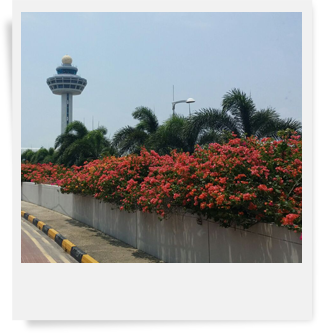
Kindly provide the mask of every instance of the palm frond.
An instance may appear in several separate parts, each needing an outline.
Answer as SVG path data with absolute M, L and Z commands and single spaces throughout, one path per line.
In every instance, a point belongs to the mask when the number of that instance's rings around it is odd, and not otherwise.
M 158 120 L 156 116 L 151 109 L 141 106 L 142 107 L 137 107 L 133 113 L 132 114 L 133 118 L 138 120 L 140 121 L 138 125 L 137 126 L 140 130 L 144 130 L 149 134 L 154 132 L 158 129 L 159 125 Z
M 255 105 L 252 99 L 239 89 L 234 88 L 228 92 L 223 96 L 222 106 L 224 112 L 230 112 L 234 118 L 237 124 L 237 128 L 240 129 L 242 128 L 242 132 L 250 136 L 252 135 L 252 132 L 250 120 L 253 115 L 255 111 Z
M 191 115 L 188 119 L 188 121 L 184 130 L 186 136 L 194 138 L 197 137 L 197 142 L 199 142 L 199 138 L 208 132 L 213 131 L 218 132 L 228 131 L 233 132 L 238 135 L 240 135 L 238 130 L 237 125 L 233 118 L 225 112 L 217 109 L 207 108 L 203 108 Z
M 63 164 L 67 166 L 78 165 L 83 164 L 84 160 L 96 159 L 95 158 L 91 143 L 86 139 L 84 137 L 83 139 L 79 139 L 74 142 L 66 148 L 66 150 L 62 153 L 61 160 Z
M 165 121 L 158 129 L 155 133 L 150 136 L 146 144 L 146 148 L 154 150 L 160 154 L 168 154 L 174 149 L 185 151 L 189 151 L 190 143 L 189 145 L 188 140 L 184 135 L 183 130 L 187 122 L 187 118 L 181 115 L 175 114 Z
M 135 128 L 130 126 L 125 126 L 127 127 L 124 127 L 119 130 L 114 134 L 113 139 L 112 141 L 113 145 L 118 146 L 129 137 L 130 137 L 135 130 Z
M 298 135 L 302 136 L 302 126 L 301 122 L 292 118 L 289 118 L 285 119 L 280 119 L 278 123 L 276 124 L 274 134 L 273 132 L 272 137 L 276 139 L 280 139 L 278 132 L 283 130 L 287 130 L 289 129 L 294 131 L 297 132 Z
M 278 113 L 272 108 L 267 108 L 269 109 L 263 109 L 256 112 L 252 115 L 251 120 L 252 134 L 258 137 L 259 138 L 268 137 L 272 137 L 277 130 L 277 126 L 280 120 L 280 117 Z
M 66 128 L 65 133 L 69 134 L 72 133 L 78 138 L 82 138 L 88 134 L 88 130 L 84 124 L 82 122 L 78 121 L 72 121 Z
M 148 136 L 145 132 L 139 129 L 133 127 L 127 126 L 121 129 L 115 133 L 113 138 L 112 143 L 117 149 L 118 150 L 120 155 L 122 155 L 132 153 L 137 153 L 140 151 L 140 147 L 143 146 L 143 145 L 146 140 Z
M 203 133 L 199 138 L 197 143 L 201 146 L 212 143 L 218 143 L 222 144 L 225 140 L 225 133 L 223 132 L 217 131 L 213 129 Z
M 286 118 L 288 119 L 284 119 L 280 120 L 279 125 L 278 123 L 279 130 L 282 130 L 291 129 L 295 131 L 296 131 L 301 134 L 302 132 L 302 123 L 299 121 L 292 118 Z

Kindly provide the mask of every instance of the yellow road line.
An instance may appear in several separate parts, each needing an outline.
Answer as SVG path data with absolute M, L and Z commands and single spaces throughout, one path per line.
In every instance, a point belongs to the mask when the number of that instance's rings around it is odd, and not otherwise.
M 23 221 L 22 221 L 26 226 L 26 228 L 27 226 L 29 230 L 30 229 L 41 238 L 41 240 L 47 244 L 52 248 L 52 246 L 48 240 L 40 234 L 37 230 L 30 228 L 28 224 L 27 224 Z M 72 263 L 67 258 L 62 255 L 59 254 L 55 256 L 59 257 L 64 263 Z
M 51 243 L 36 230 L 34 230 L 32 229 L 33 232 L 40 237 L 42 242 L 44 242 L 49 246 L 52 248 L 52 247 Z M 62 255 L 58 254 L 55 256 L 58 257 L 65 263 L 71 263 L 71 261 Z M 51 228 L 51 229 L 48 230 L 48 236 L 54 239 L 54 237 L 53 236 L 49 236 L 49 232 L 51 231 L 55 231 L 53 232 L 58 233 L 57 231 Z M 41 222 L 40 226 L 42 229 L 42 223 L 43 225 L 45 224 L 41 221 L 38 222 Z M 28 228 L 29 227 L 27 223 L 26 222 Z M 57 263 L 56 261 L 55 263 Z
M 71 263 L 68 259 L 61 255 L 59 255 L 59 258 L 65 263 Z
M 43 242 L 51 246 L 50 242 L 46 239 L 36 230 L 33 229 L 31 230 L 40 237 Z M 27 229 L 31 229 L 23 220 L 22 222 L 27 225 L 26 226 L 27 227 L 29 228 Z
M 46 252 L 36 239 L 34 239 L 28 231 L 26 231 L 22 226 L 21 228 L 38 248 L 42 253 L 49 261 L 51 263 L 57 263 L 51 256 L 46 253 Z

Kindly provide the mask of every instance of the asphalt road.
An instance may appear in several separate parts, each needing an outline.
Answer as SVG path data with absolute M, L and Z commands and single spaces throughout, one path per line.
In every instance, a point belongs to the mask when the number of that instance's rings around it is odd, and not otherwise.
M 21 218 L 21 262 L 24 263 L 78 263 L 75 259 L 68 254 L 55 242 L 49 237 L 40 231 L 34 226 L 30 224 L 27 220 Z

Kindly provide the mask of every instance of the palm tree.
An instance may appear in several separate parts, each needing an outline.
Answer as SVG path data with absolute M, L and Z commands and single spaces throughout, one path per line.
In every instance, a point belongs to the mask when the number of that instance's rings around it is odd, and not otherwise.
M 256 109 L 252 99 L 238 89 L 233 89 L 227 93 L 223 96 L 222 107 L 223 107 L 222 112 L 230 112 L 235 122 L 236 127 L 241 134 L 247 134 L 247 136 L 252 136 L 252 127 L 251 120 L 256 111 Z
M 285 130 L 289 128 L 300 133 L 301 129 L 301 123 L 292 119 L 281 119 L 279 114 L 272 108 L 264 109 L 257 111 L 252 99 L 251 96 L 249 97 L 243 92 L 238 89 L 233 89 L 224 95 L 222 103 L 223 111 L 231 114 L 241 135 L 249 136 L 253 135 L 261 138 L 269 136 L 273 136 L 280 130 Z
M 222 110 L 207 108 L 201 109 L 190 117 L 187 125 L 184 129 L 185 133 L 190 136 L 197 136 L 197 143 L 201 144 L 210 143 L 211 141 L 222 142 L 226 139 L 226 133 L 234 133 L 240 136 L 249 136 L 253 135 L 259 138 L 268 137 L 277 137 L 277 132 L 289 128 L 301 133 L 301 122 L 291 119 L 281 119 L 279 115 L 274 109 L 270 108 L 264 109 L 257 111 L 252 99 L 243 92 L 238 89 L 234 89 L 223 95 Z
M 142 146 L 145 146 L 147 141 L 151 134 L 155 133 L 159 126 L 158 120 L 155 114 L 149 108 L 141 106 L 136 108 L 132 115 L 134 119 L 139 120 L 139 123 L 135 127 L 127 126 L 122 128 L 115 133 L 113 137 L 112 143 L 116 148 L 121 156 L 122 155 L 133 153 L 139 153 Z
M 94 160 L 102 157 L 106 155 L 114 154 L 116 153 L 111 144 L 110 140 L 105 137 L 107 133 L 107 129 L 101 126 L 94 130 L 88 131 L 84 124 L 79 121 L 74 121 L 68 125 L 64 133 L 58 136 L 55 142 L 55 147 L 57 150 L 57 163 L 67 165 L 65 166 L 81 165 L 86 161 Z
M 78 121 L 74 121 L 69 124 L 66 129 L 65 132 L 60 135 L 56 138 L 54 148 L 57 149 L 57 164 L 64 164 L 68 165 L 69 161 L 68 157 L 70 154 L 66 152 L 69 147 L 78 141 L 82 139 L 88 134 L 88 130 L 82 122 Z M 81 154 L 82 150 L 81 151 L 79 154 Z
M 48 152 L 47 156 L 44 157 L 43 162 L 44 163 L 55 163 L 56 159 L 56 152 L 54 148 L 52 147 L 51 146 L 48 150 Z
M 228 113 L 217 109 L 209 108 L 203 108 L 193 114 L 189 117 L 185 126 L 183 130 L 185 137 L 196 139 L 193 141 L 197 144 L 202 145 L 209 143 L 213 143 L 216 142 L 221 143 L 227 140 L 227 134 L 233 132 L 239 136 L 240 134 L 235 121 Z M 193 152 L 194 148 L 191 148 L 190 152 Z
M 85 139 L 89 141 L 91 143 L 92 147 L 92 156 L 88 158 L 90 159 L 97 159 L 106 156 L 117 156 L 118 154 L 110 139 L 106 137 L 107 133 L 107 128 L 102 126 L 100 126 L 96 129 L 91 131 L 86 135 Z
M 263 136 L 263 133 L 260 134 L 259 138 L 264 137 L 272 137 L 276 139 L 280 139 L 280 138 L 277 133 L 279 132 L 277 131 L 291 129 L 297 132 L 298 135 L 302 136 L 302 127 L 301 122 L 292 118 L 288 118 L 286 119 L 279 119 L 274 126 L 274 128 L 266 132 L 268 134 Z M 261 130 L 265 129 L 263 128 L 265 127 L 261 126 Z
M 181 130 L 186 126 L 188 119 L 182 115 L 174 114 L 160 126 L 158 127 L 157 131 L 150 136 L 146 142 L 146 148 L 150 150 L 154 150 L 158 153 L 162 155 L 169 154 L 172 150 L 176 149 L 179 151 L 190 151 L 194 147 L 196 138 L 185 136 L 185 133 Z

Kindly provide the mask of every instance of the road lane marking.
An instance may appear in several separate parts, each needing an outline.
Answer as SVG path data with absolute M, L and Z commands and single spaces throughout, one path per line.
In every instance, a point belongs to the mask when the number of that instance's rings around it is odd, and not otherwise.
M 67 263 L 71 263 L 71 261 L 69 260 L 64 256 L 59 253 L 58 254 L 56 249 L 55 251 L 53 247 L 50 242 L 40 233 L 36 230 L 29 226 L 25 221 L 21 220 L 22 223 L 30 230 L 39 236 L 40 239 L 41 237 L 41 241 L 45 242 L 46 243 L 51 247 L 49 248 L 53 248 L 54 253 L 56 254 L 55 257 L 58 257 L 62 262 Z
M 37 230 L 31 229 L 31 228 L 25 221 L 21 220 L 21 222 L 23 222 L 27 228 L 28 229 L 30 230 L 39 236 L 39 239 L 40 237 L 42 241 L 51 246 L 50 242 L 41 235 L 43 234 L 40 234 Z
M 65 263 L 71 263 L 68 259 L 61 255 L 59 255 L 59 258 Z
M 67 239 L 60 234 L 60 233 L 50 226 L 39 220 L 33 216 L 21 210 L 21 214 L 23 214 L 25 219 L 31 222 L 35 226 L 58 244 L 58 246 L 61 246 L 64 251 L 80 263 L 100 263 L 88 255 Z M 53 248 L 56 260 L 58 258 L 64 262 L 73 263 L 65 257 L 56 252 L 53 245 L 45 238 L 40 233 L 36 232 L 37 236 L 40 238 L 36 239 L 49 245 L 51 249 Z M 38 242 L 34 240 L 30 234 L 27 234 L 30 238 L 38 248 L 41 252 L 43 250 L 44 255 L 48 255 L 50 257 L 42 247 L 37 245 Z M 35 232 L 25 221 L 21 219 L 21 221 L 29 230 Z M 86 257 L 82 260 L 83 256 L 88 256 Z M 27 233 L 24 229 L 22 230 Z M 53 262 L 57 263 L 56 261 Z
M 51 263 L 57 263 L 51 256 L 46 253 L 46 252 L 39 243 L 36 239 L 34 239 L 30 233 L 22 227 L 21 228 L 24 232 L 38 248 L 42 253 L 49 261 Z

